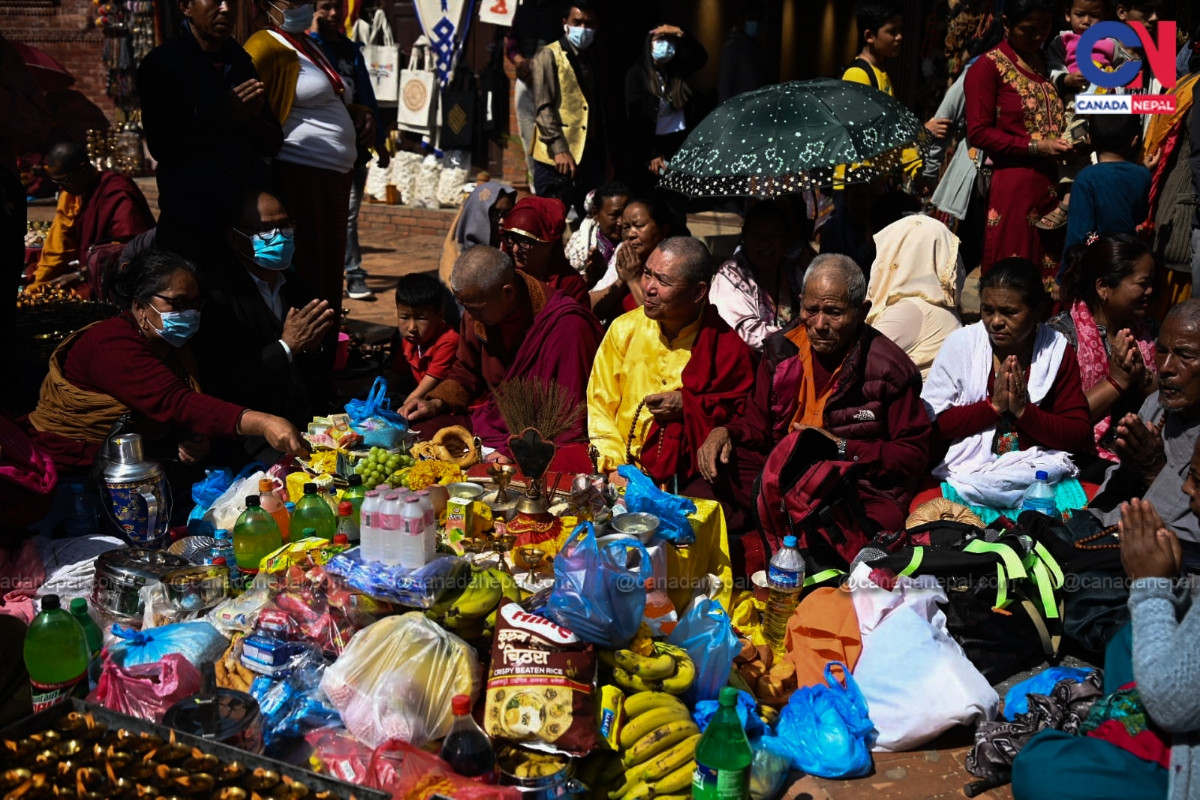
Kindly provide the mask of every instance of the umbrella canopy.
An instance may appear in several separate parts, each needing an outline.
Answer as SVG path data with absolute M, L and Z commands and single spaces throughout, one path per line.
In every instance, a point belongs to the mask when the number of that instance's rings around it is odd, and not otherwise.
M 835 182 L 853 183 L 866 182 L 903 164 L 905 148 L 917 147 L 922 155 L 928 149 L 929 135 L 915 115 L 889 95 L 867 85 L 834 79 L 823 78 L 778 84 L 736 96 L 717 108 L 696 127 L 670 162 L 661 186 L 693 196 L 772 196 L 793 193 Z
M 54 91 L 64 89 L 75 82 L 75 78 L 64 66 L 43 50 L 20 42 L 10 41 L 11 45 L 22 59 L 32 75 L 43 91 Z

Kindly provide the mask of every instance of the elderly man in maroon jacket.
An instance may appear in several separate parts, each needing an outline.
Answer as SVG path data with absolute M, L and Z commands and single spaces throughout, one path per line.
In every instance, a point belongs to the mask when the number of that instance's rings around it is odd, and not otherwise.
M 700 452 L 700 468 L 710 481 L 729 468 L 737 470 L 736 483 L 748 488 L 761 473 L 765 455 L 791 431 L 810 428 L 833 440 L 839 460 L 863 463 L 856 492 L 867 518 L 882 530 L 901 530 L 919 477 L 927 470 L 932 428 L 920 399 L 921 376 L 905 352 L 863 321 L 869 308 L 864 275 L 856 262 L 842 255 L 826 254 L 814 259 L 804 277 L 801 311 L 796 323 L 766 339 L 754 390 L 742 416 L 710 433 Z
M 50 178 L 61 190 L 55 216 L 34 274 L 34 284 L 54 283 L 65 287 L 85 280 L 82 270 L 92 246 L 125 242 L 154 227 L 155 221 L 145 197 L 131 178 L 119 172 L 97 170 L 89 160 L 85 145 L 66 141 L 52 147 L 46 157 L 46 169 Z

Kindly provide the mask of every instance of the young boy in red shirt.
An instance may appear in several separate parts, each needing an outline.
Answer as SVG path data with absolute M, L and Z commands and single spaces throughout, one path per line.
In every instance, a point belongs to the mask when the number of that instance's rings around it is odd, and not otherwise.
M 456 361 L 460 335 L 446 323 L 443 289 L 438 280 L 426 274 L 410 274 L 399 279 L 395 294 L 399 343 L 393 355 L 391 369 L 400 377 L 401 385 L 415 385 L 414 389 L 395 407 L 401 407 L 408 402 L 423 398 L 445 378 Z

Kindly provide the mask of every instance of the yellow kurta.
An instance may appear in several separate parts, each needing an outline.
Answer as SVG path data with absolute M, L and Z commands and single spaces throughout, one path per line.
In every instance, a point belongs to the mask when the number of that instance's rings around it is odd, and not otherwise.
M 682 386 L 682 372 L 689 360 L 700 326 L 701 319 L 683 329 L 672 342 L 665 338 L 658 323 L 646 317 L 641 307 L 623 315 L 613 322 L 604 338 L 596 355 L 588 386 L 588 425 L 590 442 L 600 453 L 599 469 L 607 473 L 626 463 L 626 445 L 635 413 L 644 398 L 649 395 L 679 390 Z M 653 415 L 643 407 L 640 413 L 631 448 L 635 457 L 639 454 Z
M 70 261 L 80 260 L 78 226 L 83 197 L 60 190 L 55 216 L 45 239 L 34 276 L 34 284 L 45 283 L 70 271 Z

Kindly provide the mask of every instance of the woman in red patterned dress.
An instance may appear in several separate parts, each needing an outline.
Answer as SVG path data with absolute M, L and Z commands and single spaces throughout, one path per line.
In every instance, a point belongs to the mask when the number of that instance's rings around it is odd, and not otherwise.
M 1057 161 L 1070 151 L 1072 145 L 1061 136 L 1064 129 L 1064 107 L 1051 82 L 1041 50 L 1051 31 L 1055 4 L 1049 0 L 1009 0 L 1002 20 L 1006 37 L 997 47 L 983 54 L 968 70 L 965 85 L 968 140 L 988 153 L 994 166 L 987 208 L 987 218 L 982 265 L 984 273 L 998 260 L 1014 256 L 1027 258 L 1040 266 L 1051 280 L 1056 268 L 1048 255 L 1035 222 L 1056 206 Z

